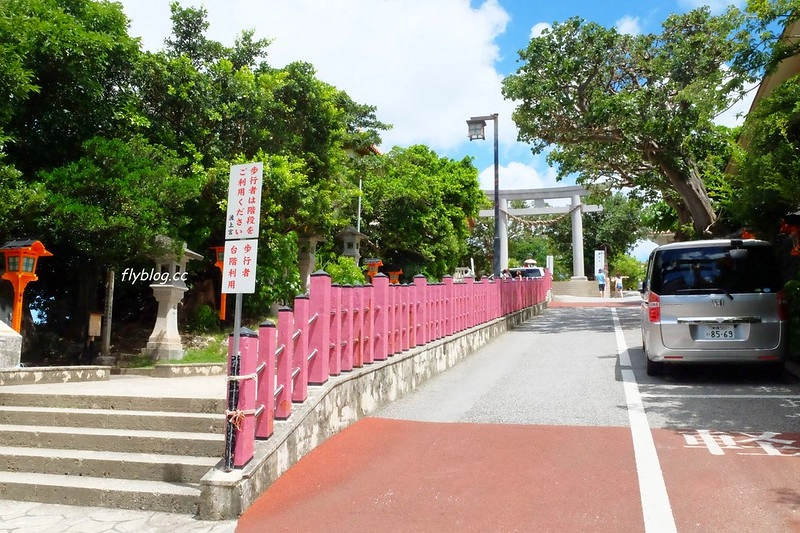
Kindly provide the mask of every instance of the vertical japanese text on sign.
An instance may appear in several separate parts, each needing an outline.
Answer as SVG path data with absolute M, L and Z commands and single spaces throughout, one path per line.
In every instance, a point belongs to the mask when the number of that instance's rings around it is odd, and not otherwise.
M 255 286 L 257 251 L 257 239 L 249 240 L 234 240 L 226 241 L 223 269 L 222 293 L 226 294 L 239 293 L 255 293 Z
M 226 240 L 235 239 L 252 239 L 258 237 L 260 217 L 261 194 L 263 175 L 263 163 L 258 162 L 231 166 L 229 186 L 225 236 Z

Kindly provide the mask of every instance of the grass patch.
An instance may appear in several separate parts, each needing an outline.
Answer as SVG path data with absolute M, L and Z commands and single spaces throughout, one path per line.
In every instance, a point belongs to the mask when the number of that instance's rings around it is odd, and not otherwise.
M 226 343 L 223 343 L 221 339 L 215 339 L 215 341 L 210 343 L 208 346 L 200 348 L 192 348 L 185 350 L 184 358 L 176 362 L 185 364 L 204 363 L 221 363 L 227 361 L 228 356 Z

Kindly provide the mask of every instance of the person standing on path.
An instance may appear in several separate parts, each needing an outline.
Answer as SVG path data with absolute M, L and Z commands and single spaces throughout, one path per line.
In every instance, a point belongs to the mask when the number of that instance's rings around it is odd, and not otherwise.
M 604 295 L 605 286 L 606 282 L 606 278 L 604 273 L 602 269 L 599 269 L 596 278 L 598 285 L 600 296 L 601 297 L 605 296 Z

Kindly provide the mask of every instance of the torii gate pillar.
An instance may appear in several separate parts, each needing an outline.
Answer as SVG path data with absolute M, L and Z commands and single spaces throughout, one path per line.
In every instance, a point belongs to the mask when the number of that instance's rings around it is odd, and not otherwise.
M 573 275 L 571 279 L 578 280 L 586 280 L 584 268 L 583 234 L 582 223 L 581 197 L 574 194 L 571 198 L 572 241 L 573 255 Z

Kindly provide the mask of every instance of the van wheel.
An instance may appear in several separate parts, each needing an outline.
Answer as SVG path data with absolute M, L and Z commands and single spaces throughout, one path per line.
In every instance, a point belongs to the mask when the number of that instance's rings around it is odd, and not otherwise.
M 659 362 L 653 361 L 646 357 L 646 372 L 648 376 L 661 376 L 664 372 L 664 362 Z

